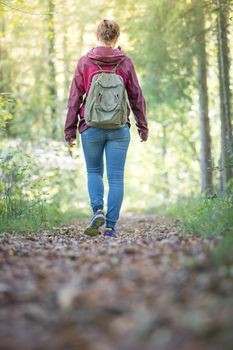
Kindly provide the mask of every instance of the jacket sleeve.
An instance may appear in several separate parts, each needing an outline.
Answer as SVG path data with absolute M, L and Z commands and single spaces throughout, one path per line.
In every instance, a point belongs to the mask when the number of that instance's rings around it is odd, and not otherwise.
M 136 123 L 136 125 L 138 129 L 139 134 L 145 141 L 148 137 L 148 124 L 146 116 L 146 103 L 142 93 L 141 87 L 140 87 L 134 66 L 131 60 L 130 61 L 130 66 L 128 79 L 126 84 L 126 88 L 130 105 L 135 117 Z
M 76 135 L 78 119 L 79 110 L 83 100 L 83 96 L 85 93 L 84 83 L 83 76 L 81 61 L 81 59 L 80 59 L 75 70 L 72 81 L 69 94 L 68 103 L 68 108 L 66 120 L 64 129 L 65 137 L 66 142 L 72 138 L 75 139 Z

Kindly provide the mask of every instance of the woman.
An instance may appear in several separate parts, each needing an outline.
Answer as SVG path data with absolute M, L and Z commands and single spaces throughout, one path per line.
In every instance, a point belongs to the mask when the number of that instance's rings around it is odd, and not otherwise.
M 115 21 L 109 20 L 104 20 L 99 23 L 97 30 L 97 38 L 99 42 L 99 46 L 91 50 L 79 59 L 72 82 L 68 102 L 68 111 L 65 126 L 65 138 L 71 148 L 74 144 L 76 136 L 77 122 L 81 140 L 86 164 L 88 179 L 88 190 L 93 214 L 84 232 L 86 234 L 93 236 L 100 234 L 99 228 L 106 223 L 104 236 L 116 237 L 116 233 L 115 226 L 118 219 L 123 198 L 124 184 L 124 171 L 126 156 L 130 140 L 130 124 L 129 117 L 130 111 L 127 107 L 127 121 L 124 126 L 116 129 L 97 128 L 88 126 L 85 120 L 84 115 L 86 98 L 90 89 L 92 78 L 100 69 L 109 70 L 116 69 L 116 74 L 120 75 L 124 82 L 131 108 L 134 114 L 138 131 L 141 141 L 146 141 L 148 137 L 148 126 L 146 116 L 146 109 L 145 100 L 141 91 L 133 64 L 129 57 L 119 48 L 114 49 L 120 34 L 120 30 L 119 26 Z M 107 204 L 107 212 L 105 217 L 103 210 L 104 206 L 103 198 L 104 194 L 103 175 L 104 166 L 103 159 L 104 150 L 106 158 L 106 165 L 109 188 Z

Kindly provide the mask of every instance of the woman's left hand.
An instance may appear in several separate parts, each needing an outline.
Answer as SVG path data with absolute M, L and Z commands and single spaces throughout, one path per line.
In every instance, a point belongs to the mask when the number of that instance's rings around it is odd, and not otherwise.
M 71 148 L 75 146 L 75 139 L 71 138 L 71 139 L 67 141 L 69 147 Z

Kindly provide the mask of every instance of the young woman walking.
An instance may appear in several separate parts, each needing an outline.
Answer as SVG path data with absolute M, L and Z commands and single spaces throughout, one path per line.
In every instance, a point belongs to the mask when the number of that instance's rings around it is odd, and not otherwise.
M 88 181 L 88 189 L 93 215 L 83 233 L 93 236 L 100 234 L 99 228 L 105 224 L 104 236 L 117 237 L 115 226 L 118 219 L 123 199 L 124 185 L 124 171 L 126 156 L 130 140 L 130 122 L 129 118 L 130 110 L 128 106 L 125 110 L 125 118 L 122 125 L 112 127 L 108 126 L 98 127 L 98 124 L 89 122 L 86 116 L 89 112 L 89 107 L 95 103 L 90 100 L 93 88 L 94 80 L 102 73 L 107 71 L 107 75 L 112 78 L 112 73 L 116 74 L 119 81 L 118 86 L 122 82 L 127 92 L 129 102 L 135 118 L 138 131 L 141 141 L 146 141 L 148 137 L 148 126 L 146 116 L 146 106 L 133 64 L 130 58 L 119 48 L 114 49 L 120 34 L 120 30 L 119 26 L 115 21 L 109 20 L 102 20 L 97 27 L 97 38 L 99 42 L 99 46 L 95 47 L 79 59 L 72 81 L 68 102 L 68 111 L 64 129 L 65 133 L 65 138 L 71 148 L 74 144 L 76 136 L 77 124 L 81 139 L 86 164 Z M 113 95 L 113 100 L 116 105 L 122 103 L 119 93 L 114 93 L 114 89 L 118 85 L 110 84 L 107 76 L 107 81 L 108 85 L 103 85 L 103 95 L 99 94 L 99 103 L 101 103 L 103 98 L 106 107 L 105 110 L 111 112 L 110 103 Z M 104 194 L 103 176 L 104 166 L 103 157 L 105 151 L 106 165 L 109 188 L 107 203 L 107 211 L 106 217 L 103 210 L 104 206 L 103 198 Z M 106 86 L 110 86 L 112 93 L 106 92 Z M 86 107 L 86 115 L 85 112 L 85 104 L 88 108 L 88 113 Z M 94 112 L 98 114 L 97 106 Z

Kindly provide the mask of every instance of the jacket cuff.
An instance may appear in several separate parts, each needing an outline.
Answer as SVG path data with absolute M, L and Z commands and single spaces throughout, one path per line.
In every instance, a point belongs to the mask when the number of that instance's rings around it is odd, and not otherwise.
M 76 133 L 74 134 L 66 134 L 65 137 L 65 141 L 67 141 L 67 142 L 71 139 L 76 139 Z

